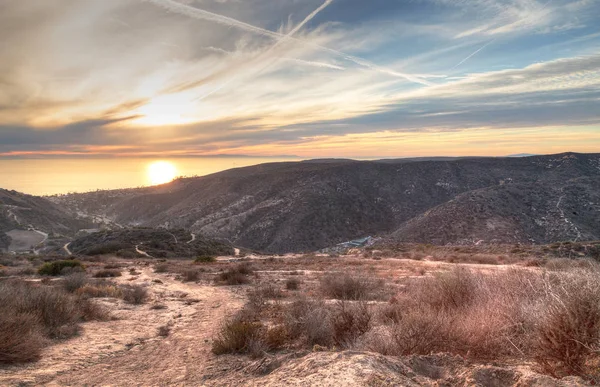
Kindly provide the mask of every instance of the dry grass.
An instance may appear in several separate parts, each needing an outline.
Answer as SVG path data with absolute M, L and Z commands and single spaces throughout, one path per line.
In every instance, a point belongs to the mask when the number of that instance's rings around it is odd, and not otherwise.
M 123 289 L 123 298 L 126 302 L 134 305 L 138 305 L 143 304 L 147 301 L 149 297 L 147 288 L 139 285 L 132 286 L 128 286 Z
M 101 282 L 99 283 L 91 284 L 87 284 L 78 289 L 76 292 L 81 295 L 92 298 L 123 298 L 123 290 L 113 283 L 109 282 Z
M 87 276 L 83 273 L 74 273 L 64 277 L 63 282 L 63 287 L 68 293 L 73 293 L 87 284 Z
M 218 355 L 228 353 L 248 353 L 251 349 L 251 345 L 259 339 L 262 329 L 263 329 L 262 324 L 253 322 L 244 321 L 234 317 L 232 320 L 225 322 L 222 326 L 218 335 L 213 342 L 212 348 L 212 352 Z
M 83 321 L 107 318 L 106 312 L 88 300 L 66 292 L 62 288 L 42 285 L 31 285 L 21 281 L 7 281 L 0 284 L 0 363 L 7 363 L 31 361 L 39 358 L 42 348 L 52 339 L 65 339 L 78 333 L 78 324 Z
M 249 275 L 254 271 L 249 264 L 245 263 L 241 263 L 219 274 L 216 279 L 217 283 L 228 285 L 240 285 L 249 283 L 250 281 Z
M 322 293 L 327 297 L 335 299 L 348 300 L 362 300 L 377 299 L 381 297 L 384 286 L 384 282 L 365 275 L 352 275 L 336 273 L 332 273 L 323 277 L 320 283 Z
M 415 277 L 404 277 L 394 297 L 386 303 L 369 303 L 365 301 L 380 299 L 392 287 L 365 270 L 361 276 L 326 274 L 319 278 L 307 278 L 306 292 L 318 298 L 301 297 L 288 303 L 268 303 L 267 299 L 276 299 L 264 285 L 250 291 L 248 305 L 235 318 L 239 334 L 252 326 L 251 335 L 242 352 L 249 353 L 255 348 L 263 348 L 259 352 L 284 347 L 309 348 L 316 345 L 332 348 L 359 348 L 391 355 L 428 355 L 432 353 L 447 352 L 481 362 L 510 360 L 535 361 L 547 373 L 557 376 L 580 375 L 590 379 L 596 371 L 590 368 L 600 352 L 600 269 L 596 262 L 565 260 L 551 270 L 516 266 L 480 271 L 458 267 L 452 270 Z M 399 262 L 395 267 L 409 273 L 411 268 Z M 381 268 L 389 268 L 385 262 L 377 261 Z M 371 264 L 351 261 L 355 266 Z M 323 297 L 336 299 L 326 302 Z

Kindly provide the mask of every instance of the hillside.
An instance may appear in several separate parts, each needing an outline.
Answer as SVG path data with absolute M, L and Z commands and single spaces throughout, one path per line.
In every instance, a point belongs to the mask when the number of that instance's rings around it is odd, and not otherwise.
M 23 250 L 28 250 L 47 240 L 49 233 L 51 238 L 71 237 L 79 230 L 94 227 L 93 223 L 87 220 L 78 219 L 75 215 L 65 208 L 44 198 L 29 195 L 17 192 L 0 189 L 0 250 L 5 249 Z
M 96 192 L 52 197 L 53 201 L 78 211 L 104 217 L 124 225 L 189 229 L 198 234 L 227 240 L 236 245 L 267 252 L 311 251 L 360 237 L 390 233 L 408 226 L 409 221 L 466 193 L 488 188 L 525 184 L 542 196 L 540 200 L 551 204 L 556 195 L 541 187 L 553 187 L 560 183 L 579 178 L 600 176 L 600 154 L 566 154 L 517 158 L 473 158 L 414 161 L 349 161 L 274 163 L 230 170 L 203 177 L 180 179 L 167 185 L 138 189 Z M 566 240 L 574 237 L 569 228 L 551 231 L 559 213 L 547 212 L 553 219 L 532 237 L 537 240 L 541 234 L 548 236 L 544 240 Z M 496 215 L 492 207 L 486 216 L 492 219 L 512 219 L 515 223 L 524 209 L 513 200 Z M 473 210 L 463 205 L 453 216 L 463 221 Z M 456 240 L 472 239 L 465 228 L 465 235 L 453 231 Z M 579 197 L 579 190 L 567 190 L 567 196 Z M 436 239 L 438 229 L 431 234 L 417 236 Z M 591 217 L 587 222 L 598 228 L 597 218 Z M 585 186 L 593 181 L 582 179 L 578 184 Z M 565 198 L 565 204 L 578 199 Z
M 437 244 L 510 243 L 549 243 L 564 240 L 580 241 L 600 240 L 600 176 L 579 178 L 566 181 L 542 181 L 534 183 L 520 183 L 496 186 L 468 192 L 460 195 L 454 199 L 431 209 L 405 223 L 387 239 L 397 242 L 415 242 Z
M 92 255 L 109 254 L 115 254 L 122 257 L 132 257 L 148 255 L 156 258 L 179 257 L 194 257 L 202 255 L 234 255 L 234 248 L 226 243 L 200 237 L 183 230 L 159 230 L 142 228 L 112 231 L 106 230 L 98 232 L 76 239 L 68 245 L 70 251 L 75 254 Z

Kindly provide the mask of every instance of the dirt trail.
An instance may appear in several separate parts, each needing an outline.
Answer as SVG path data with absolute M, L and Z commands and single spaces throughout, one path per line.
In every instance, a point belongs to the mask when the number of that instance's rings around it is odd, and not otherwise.
M 112 315 L 120 319 L 114 321 L 84 323 L 82 334 L 78 337 L 49 347 L 39 362 L 26 366 L 18 366 L 0 369 L 0 385 L 19 385 L 78 386 L 85 385 L 146 386 L 183 385 L 200 385 L 203 372 L 213 355 L 210 351 L 212 338 L 219 322 L 228 314 L 241 307 L 243 300 L 228 289 L 181 282 L 164 274 L 157 274 L 147 267 L 140 270 L 141 274 L 135 276 L 125 275 L 118 280 L 123 283 L 148 285 L 153 299 L 150 303 L 138 306 L 128 305 L 119 300 L 105 298 L 104 303 L 111 304 Z M 157 328 L 164 325 L 171 325 L 171 334 L 164 338 L 157 335 Z M 159 310 L 150 309 L 152 304 L 162 304 L 168 308 Z M 163 283 L 156 283 L 151 281 L 159 279 Z

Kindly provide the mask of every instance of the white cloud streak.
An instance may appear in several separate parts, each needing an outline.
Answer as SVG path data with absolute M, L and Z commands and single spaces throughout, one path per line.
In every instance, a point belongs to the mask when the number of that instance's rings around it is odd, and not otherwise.
M 308 45 L 313 48 L 327 52 L 366 68 L 395 77 L 399 77 L 418 84 L 429 86 L 433 85 L 432 83 L 413 75 L 400 72 L 382 67 L 365 59 L 354 56 L 335 50 L 292 37 L 293 33 L 295 33 L 318 13 L 334 0 L 328 0 L 291 31 L 292 33 L 286 35 L 251 25 L 247 23 L 228 17 L 190 6 L 171 0 L 144 0 L 159 6 L 172 12 L 177 13 L 200 20 L 206 20 L 252 32 L 276 39 L 278 46 L 280 41 L 290 39 Z
M 495 41 L 495 39 L 492 39 L 492 40 L 488 42 L 484 45 L 466 57 L 454 66 L 451 70 L 453 70 L 460 66 L 461 65 L 480 52 Z

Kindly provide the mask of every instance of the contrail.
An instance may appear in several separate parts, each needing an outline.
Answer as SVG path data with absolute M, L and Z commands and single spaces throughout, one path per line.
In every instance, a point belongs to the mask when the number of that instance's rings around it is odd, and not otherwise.
M 291 38 L 296 33 L 308 22 L 313 19 L 316 15 L 330 4 L 334 0 L 326 0 L 323 4 L 310 14 L 288 33 L 277 40 L 277 42 L 266 51 L 261 54 L 252 60 L 256 62 L 267 55 L 286 40 Z M 230 84 L 236 80 L 236 77 L 232 77 L 227 81 L 223 83 L 223 84 L 209 92 L 193 100 L 195 101 L 202 100 L 219 91 Z M 274 62 L 270 62 L 257 71 L 260 72 L 271 66 Z
M 338 70 L 345 70 L 345 68 L 341 66 L 331 64 L 322 62 L 311 61 L 303 60 L 295 58 L 283 57 L 284 60 L 293 62 L 305 65 L 316 67 L 333 69 Z
M 300 23 L 280 40 L 278 41 L 280 42 L 285 40 L 291 37 L 296 33 L 307 23 L 311 20 L 319 13 L 333 2 L 333 0 L 326 0 L 324 3 L 310 14 Z
M 477 50 L 472 53 L 468 56 L 462 60 L 457 64 L 453 67 L 452 67 L 450 71 L 455 69 L 457 67 L 464 63 L 472 57 L 484 49 L 496 40 L 497 39 L 493 39 L 487 43 Z
M 334 0 L 326 0 L 324 4 L 312 13 L 302 22 L 291 31 L 291 33 L 286 35 L 251 25 L 247 23 L 228 17 L 190 6 L 171 0 L 145 0 L 172 12 L 181 14 L 196 19 L 212 21 L 224 25 L 238 28 L 276 39 L 278 46 L 280 41 L 290 39 L 308 45 L 313 48 L 328 52 L 363 67 L 382 73 L 403 78 L 412 82 L 430 86 L 432 83 L 411 75 L 384 68 L 377 65 L 364 59 L 352 56 L 332 49 L 291 37 L 292 33 L 296 32 L 309 21 L 319 12 L 331 3 Z
M 212 21 L 226 26 L 235 27 L 248 31 L 275 38 L 281 38 L 283 35 L 279 33 L 271 31 L 245 23 L 235 19 L 190 6 L 171 0 L 144 0 L 163 8 L 171 12 L 182 14 L 196 19 Z

